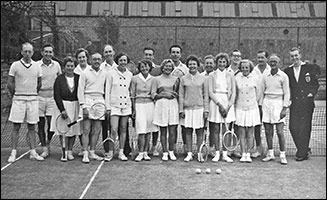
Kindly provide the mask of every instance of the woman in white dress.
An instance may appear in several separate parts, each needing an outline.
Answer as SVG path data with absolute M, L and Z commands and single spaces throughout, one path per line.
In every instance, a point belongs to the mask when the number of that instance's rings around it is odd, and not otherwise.
M 210 129 L 210 134 L 214 134 L 213 138 L 215 146 L 216 151 L 215 156 L 212 160 L 214 162 L 218 162 L 220 158 L 220 138 L 219 134 L 220 132 L 224 133 L 226 130 L 224 123 L 226 122 L 227 124 L 235 121 L 234 103 L 236 91 L 235 90 L 235 82 L 234 75 L 228 71 L 226 67 L 229 65 L 229 59 L 228 54 L 224 53 L 219 53 L 216 57 L 216 65 L 218 69 L 209 75 L 208 83 L 209 89 L 210 104 L 209 105 L 209 123 L 211 124 Z M 226 162 L 232 163 L 233 161 L 227 154 L 227 149 L 223 146 L 223 153 L 222 160 Z
M 157 126 L 153 124 L 153 118 L 154 102 L 151 97 L 151 86 L 154 79 L 149 73 L 153 67 L 151 61 L 143 59 L 138 63 L 137 68 L 140 73 L 132 77 L 131 86 L 130 88 L 132 104 L 132 118 L 135 119 L 135 126 L 136 132 L 138 136 L 138 143 L 139 153 L 135 160 L 137 163 L 143 159 L 147 161 L 151 160 L 146 151 L 149 147 L 151 132 L 157 132 L 158 130 Z
M 163 150 L 163 154 L 162 161 L 168 161 L 168 154 L 170 159 L 174 161 L 178 159 L 175 157 L 174 152 L 175 139 L 177 135 L 177 126 L 179 123 L 178 98 L 178 93 L 177 93 L 179 85 L 179 78 L 171 75 L 174 68 L 174 64 L 172 60 L 167 59 L 162 62 L 161 66 L 162 74 L 154 79 L 152 84 L 151 91 L 151 96 L 155 101 L 154 116 L 153 123 L 160 127 L 161 136 L 160 138 Z M 167 149 L 167 129 L 169 133 L 168 138 L 169 147 Z
M 236 125 L 238 125 L 238 129 L 239 133 L 242 156 L 240 160 L 242 162 L 252 162 L 250 155 L 250 151 L 254 144 L 254 127 L 260 124 L 260 118 L 258 105 L 260 98 L 260 87 L 259 80 L 256 76 L 251 73 L 254 67 L 253 63 L 249 60 L 241 60 L 239 66 L 239 70 L 243 73 L 235 78 L 236 82 L 236 96 L 235 105 Z

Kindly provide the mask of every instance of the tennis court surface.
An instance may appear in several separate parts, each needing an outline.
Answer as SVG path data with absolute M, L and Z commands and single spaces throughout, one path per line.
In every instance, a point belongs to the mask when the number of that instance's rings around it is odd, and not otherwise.
M 252 163 L 240 163 L 238 158 L 233 158 L 235 163 L 226 163 L 221 161 L 213 163 L 210 156 L 207 163 L 202 164 L 194 160 L 187 163 L 183 161 L 181 137 L 178 138 L 178 161 L 161 162 L 161 157 L 155 157 L 150 161 L 143 161 L 139 163 L 130 160 L 124 163 L 116 158 L 110 162 L 93 161 L 89 164 L 83 164 L 77 154 L 80 148 L 77 139 L 74 149 L 75 160 L 67 162 L 60 162 L 61 152 L 57 135 L 51 143 L 51 155 L 46 160 L 41 162 L 29 160 L 29 154 L 25 154 L 29 150 L 25 141 L 25 137 L 27 130 L 26 125 L 21 127 L 18 153 L 18 157 L 22 156 L 17 162 L 8 165 L 7 160 L 10 153 L 10 132 L 12 128 L 11 123 L 6 121 L 6 115 L 2 115 L 1 132 L 1 199 L 49 199 L 60 198 L 71 199 L 118 198 L 136 199 L 141 198 L 172 198 L 177 199 L 200 198 L 256 198 L 265 199 L 278 198 L 287 199 L 292 198 L 326 199 L 326 106 L 317 106 L 314 113 L 311 146 L 314 155 L 308 160 L 296 162 L 294 156 L 296 150 L 288 129 L 288 124 L 285 125 L 285 133 L 287 141 L 287 153 L 288 165 L 280 165 L 277 153 L 276 161 L 262 162 L 260 158 L 255 158 Z M 274 135 L 274 149 L 278 154 L 278 145 L 277 135 Z M 217 168 L 222 170 L 222 174 L 214 174 Z M 100 155 L 102 147 L 98 145 L 96 150 Z M 207 168 L 211 168 L 211 174 L 204 174 Z M 194 173 L 197 168 L 202 170 L 201 174 Z M 266 144 L 263 131 L 263 144 Z M 41 153 L 41 146 L 36 150 Z M 288 115 L 286 121 L 288 122 Z

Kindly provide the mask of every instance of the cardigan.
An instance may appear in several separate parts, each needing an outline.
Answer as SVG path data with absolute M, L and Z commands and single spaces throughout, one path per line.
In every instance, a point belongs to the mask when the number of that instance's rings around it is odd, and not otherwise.
M 80 76 L 78 74 L 74 73 L 74 87 L 73 92 L 70 91 L 65 75 L 65 73 L 60 75 L 56 78 L 54 85 L 54 99 L 58 108 L 60 111 L 61 112 L 65 110 L 63 103 L 64 99 L 66 101 L 76 101 L 78 100 L 77 95 L 79 79 Z

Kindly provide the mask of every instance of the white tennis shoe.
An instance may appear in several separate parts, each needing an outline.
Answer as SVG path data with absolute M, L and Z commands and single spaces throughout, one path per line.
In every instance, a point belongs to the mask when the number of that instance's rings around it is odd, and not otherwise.
M 15 162 L 16 160 L 16 156 L 13 154 L 11 154 L 8 159 L 8 162 L 11 163 Z

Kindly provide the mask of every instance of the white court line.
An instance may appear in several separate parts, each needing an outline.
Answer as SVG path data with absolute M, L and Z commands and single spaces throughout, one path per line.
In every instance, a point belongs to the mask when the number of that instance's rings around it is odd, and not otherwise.
M 15 162 L 16 162 L 24 156 L 30 152 L 30 150 L 26 152 L 16 159 Z M 1 167 L 1 171 L 2 171 L 6 168 L 10 166 L 10 165 L 14 163 L 9 163 L 6 165 L 2 168 Z
M 32 150 L 29 150 L 23 154 L 14 161 L 16 162 L 30 152 Z M 14 163 L 9 163 L 6 165 L 2 168 L 1 167 L 1 171 L 8 167 L 12 164 Z M 40 146 L 42 144 L 40 143 L 36 146 Z
M 83 199 L 86 193 L 91 185 L 97 174 L 101 168 L 104 162 L 104 160 L 102 160 L 100 164 L 94 174 L 90 180 L 88 184 L 84 190 L 82 194 L 79 198 L 79 199 Z

